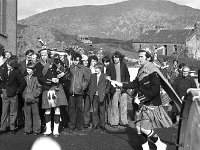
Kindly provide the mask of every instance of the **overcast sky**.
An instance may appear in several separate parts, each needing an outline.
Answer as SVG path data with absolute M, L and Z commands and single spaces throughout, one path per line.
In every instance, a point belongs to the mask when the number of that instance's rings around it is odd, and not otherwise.
M 123 1 L 126 1 L 124 0 L 18 0 L 18 20 L 23 19 L 25 18 L 41 12 L 56 8 L 67 7 L 73 6 L 88 5 L 103 5 L 115 3 Z M 169 0 L 171 1 L 182 5 L 186 5 L 191 7 L 200 9 L 200 0 Z M 160 0 L 156 0 L 158 1 Z

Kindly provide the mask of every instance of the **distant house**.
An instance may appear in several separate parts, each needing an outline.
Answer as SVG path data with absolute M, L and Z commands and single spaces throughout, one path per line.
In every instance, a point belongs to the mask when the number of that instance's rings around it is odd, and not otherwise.
M 164 27 L 156 26 L 154 30 L 148 30 L 141 34 L 138 38 L 133 41 L 133 45 L 136 49 L 143 48 L 147 48 L 147 47 L 153 50 L 154 50 L 160 47 L 160 48 L 157 52 L 162 55 L 171 55 L 175 54 L 179 55 L 184 53 L 184 52 L 190 57 L 200 59 L 200 22 L 198 22 L 194 25 L 194 29 L 164 29 Z
M 4 45 L 5 49 L 13 53 L 14 54 L 16 54 L 16 48 L 17 44 L 16 37 L 17 15 L 17 1 L 15 0 L 0 0 L 0 44 L 3 45 Z

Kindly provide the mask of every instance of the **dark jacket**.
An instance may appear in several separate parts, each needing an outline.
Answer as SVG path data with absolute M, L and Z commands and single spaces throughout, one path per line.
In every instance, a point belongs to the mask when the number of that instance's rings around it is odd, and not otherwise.
M 36 72 L 35 75 L 38 79 L 39 83 L 42 85 L 43 91 L 49 90 L 52 86 L 56 85 L 56 83 L 53 83 L 51 82 L 52 78 L 57 78 L 58 73 L 57 70 L 57 66 L 54 64 L 45 64 L 48 66 L 42 66 L 44 65 L 40 62 L 38 62 L 35 67 L 36 68 Z M 45 70 L 47 71 L 44 71 Z
M 9 97 L 13 97 L 17 95 L 15 94 L 21 93 L 23 92 L 27 84 L 22 74 L 21 73 L 20 69 L 13 69 L 9 74 L 8 76 L 8 72 L 5 76 L 2 77 L 6 80 L 4 80 L 5 85 L 4 83 L 4 89 L 6 89 L 7 93 L 8 98 Z
M 124 62 L 121 62 L 120 64 L 121 78 L 121 82 L 126 83 L 124 82 L 129 82 L 130 80 L 130 76 L 127 66 Z M 111 80 L 116 80 L 116 71 L 114 63 L 110 63 L 107 67 L 106 72 L 107 75 L 111 77 Z M 112 85 L 111 87 L 111 94 L 114 94 L 116 90 L 115 89 Z
M 172 85 L 172 86 L 177 94 L 179 94 L 177 95 L 181 98 L 186 95 L 187 91 L 187 89 L 192 88 L 197 88 L 196 84 L 193 77 L 190 76 L 190 75 L 186 77 L 184 77 L 180 75 L 178 75 L 175 79 L 173 84 Z
M 19 61 L 20 68 L 20 72 L 21 70 L 22 75 L 25 75 L 23 76 L 27 75 L 26 66 L 26 59 L 20 62 Z
M 99 78 L 98 85 L 97 82 L 97 74 L 95 73 L 91 75 L 89 87 L 89 94 L 91 101 L 98 90 L 98 94 L 100 102 L 103 102 L 105 98 L 106 94 L 108 94 L 109 90 L 109 84 L 107 79 L 106 78 L 106 74 L 102 73 L 101 74 Z
M 8 70 L 7 65 L 5 61 L 0 67 L 0 94 L 2 94 L 2 89 L 5 88 L 5 80 L 6 80 L 5 76 L 7 76 L 7 74 Z
M 72 65 L 70 67 L 71 80 L 70 87 L 70 94 L 76 94 L 83 95 L 84 93 L 84 92 L 88 86 L 90 78 L 90 74 L 89 73 L 84 66 L 79 64 L 79 65 L 76 66 Z
M 152 73 L 145 77 L 141 80 L 139 81 L 137 77 L 136 78 L 136 79 L 131 82 L 127 83 L 128 84 L 124 83 L 123 86 L 123 88 L 128 89 L 134 89 L 138 90 L 138 91 L 139 96 L 143 96 L 143 94 L 146 98 L 146 100 L 142 103 L 146 105 L 154 104 L 152 105 L 157 106 L 161 105 L 160 90 L 160 79 L 157 73 L 155 72 Z

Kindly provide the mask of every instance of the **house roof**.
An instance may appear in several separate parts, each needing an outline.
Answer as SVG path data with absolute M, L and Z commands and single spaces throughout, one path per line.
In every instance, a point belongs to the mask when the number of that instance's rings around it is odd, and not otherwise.
M 155 31 L 157 30 L 148 30 L 142 34 L 135 40 L 134 39 L 133 43 L 159 43 L 178 44 L 182 44 L 186 42 L 188 38 L 194 34 L 194 29 L 179 29 L 173 30 L 167 29 L 169 30 L 163 29 L 158 32 Z

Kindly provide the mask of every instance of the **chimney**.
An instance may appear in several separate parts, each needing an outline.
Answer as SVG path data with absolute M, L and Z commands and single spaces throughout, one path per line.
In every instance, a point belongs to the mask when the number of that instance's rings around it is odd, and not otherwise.
M 194 31 L 199 34 L 200 34 L 200 21 L 197 21 L 194 25 Z
M 155 33 L 159 33 L 160 31 L 164 29 L 164 26 L 157 26 L 159 25 L 155 26 Z

